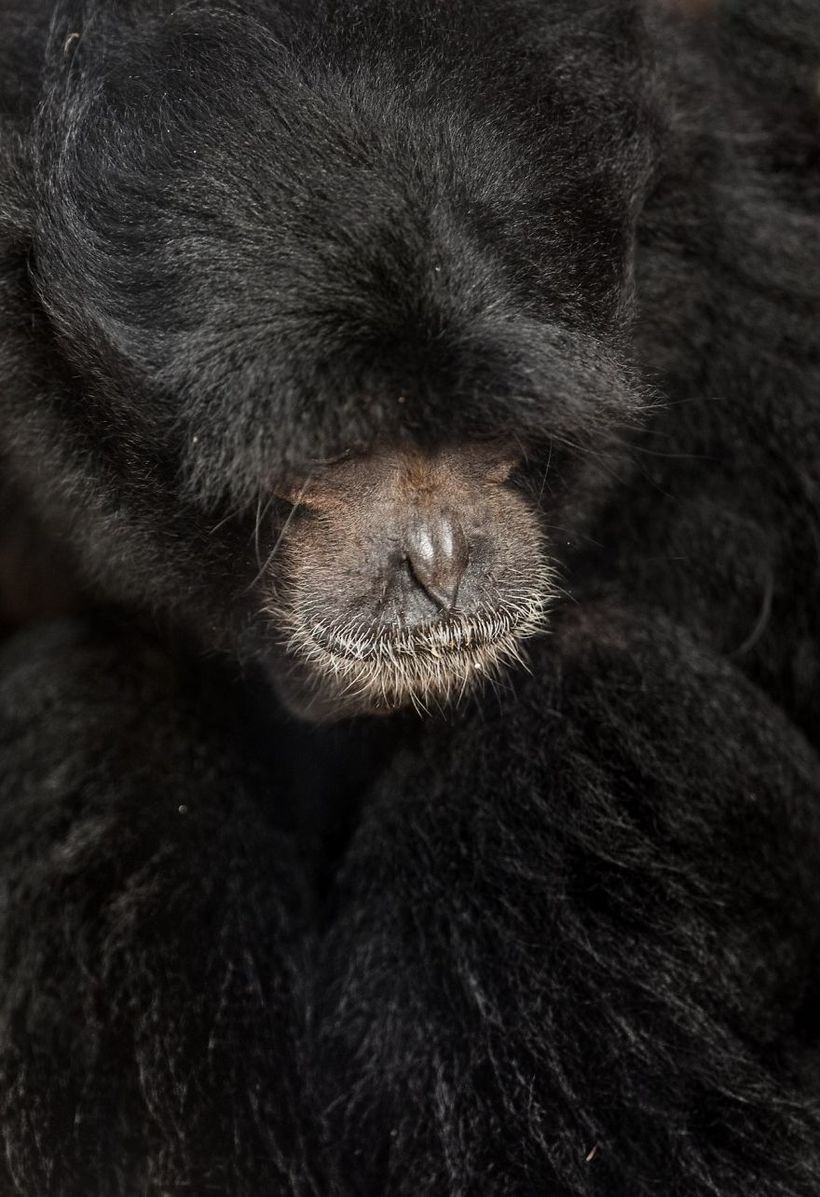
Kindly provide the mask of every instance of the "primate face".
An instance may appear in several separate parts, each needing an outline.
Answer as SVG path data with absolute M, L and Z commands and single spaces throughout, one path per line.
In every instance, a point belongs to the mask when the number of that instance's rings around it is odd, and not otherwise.
M 451 35 L 435 4 L 418 26 L 396 6 L 364 6 L 354 31 L 325 12 L 316 35 L 303 33 L 298 6 L 248 12 L 158 5 L 129 25 L 128 6 L 93 6 L 93 20 L 55 23 L 49 54 L 49 89 L 36 121 L 30 156 L 31 236 L 27 264 L 40 340 L 53 346 L 58 388 L 20 414 L 16 435 L 24 453 L 41 455 L 54 502 L 89 576 L 120 601 L 173 615 L 207 644 L 259 660 L 293 709 L 315 718 L 441 704 L 519 653 L 522 642 L 545 625 L 557 560 L 546 525 L 573 526 L 595 491 L 613 430 L 633 421 L 641 402 L 622 352 L 631 304 L 634 227 L 649 169 L 642 84 L 629 53 L 609 57 L 609 39 L 596 26 L 580 50 L 561 25 L 553 40 L 539 5 L 511 41 L 494 40 L 494 62 Z M 572 64 L 606 52 L 607 96 L 589 90 Z M 621 13 L 611 36 L 631 37 Z
M 278 688 L 290 706 L 309 718 L 387 711 L 410 704 L 424 710 L 460 695 L 478 678 L 519 657 L 521 642 L 542 628 L 550 596 L 550 574 L 537 515 L 531 505 L 506 485 L 515 458 L 501 447 L 481 445 L 428 454 L 412 448 L 376 451 L 336 464 L 307 480 L 291 498 L 298 503 L 276 572 L 269 610 L 275 627 L 287 634 L 274 670 Z

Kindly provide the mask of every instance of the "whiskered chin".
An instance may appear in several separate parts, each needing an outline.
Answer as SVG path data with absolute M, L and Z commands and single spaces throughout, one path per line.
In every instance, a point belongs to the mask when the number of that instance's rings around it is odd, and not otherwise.
M 405 629 L 364 624 L 339 623 L 307 608 L 294 612 L 276 679 L 283 700 L 296 715 L 318 722 L 359 715 L 387 714 L 409 706 L 424 714 L 460 701 L 482 679 L 496 677 L 509 665 L 525 665 L 524 642 L 546 628 L 550 591 L 545 573 L 543 584 L 517 603 L 467 614 L 452 611 L 426 623 Z

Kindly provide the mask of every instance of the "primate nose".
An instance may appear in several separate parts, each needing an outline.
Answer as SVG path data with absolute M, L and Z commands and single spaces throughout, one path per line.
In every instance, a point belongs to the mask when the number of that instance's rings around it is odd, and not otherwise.
M 404 547 L 408 565 L 415 581 L 432 601 L 444 612 L 452 611 L 456 604 L 459 590 L 469 559 L 469 546 L 459 521 L 449 511 L 434 515 L 425 513 L 414 520 L 407 532 Z

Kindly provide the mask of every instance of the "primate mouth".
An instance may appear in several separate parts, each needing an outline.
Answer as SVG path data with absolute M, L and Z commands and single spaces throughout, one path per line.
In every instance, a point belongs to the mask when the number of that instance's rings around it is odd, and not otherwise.
M 264 647 L 275 689 L 292 712 L 312 721 L 413 708 L 430 714 L 459 699 L 482 678 L 499 673 L 502 666 L 523 661 L 523 642 L 544 628 L 549 604 L 558 592 L 556 570 L 536 507 L 510 478 L 521 452 L 507 444 L 478 442 L 426 451 L 404 440 L 397 445 L 385 444 L 332 465 L 288 500 L 301 503 L 276 562 L 276 576 L 270 578 L 270 603 L 263 608 L 276 642 Z
M 410 628 L 395 628 L 357 626 L 341 628 L 319 622 L 309 628 L 309 634 L 318 650 L 354 662 L 370 661 L 388 666 L 397 661 L 439 660 L 465 653 L 489 651 L 508 637 L 518 639 L 525 623 L 538 618 L 536 610 L 525 612 L 510 609 L 467 615 L 449 613 L 427 623 Z
M 286 700 L 305 717 L 324 719 L 356 714 L 384 714 L 409 705 L 423 714 L 460 699 L 479 678 L 497 675 L 505 665 L 524 663 L 523 642 L 545 628 L 548 599 L 539 593 L 518 604 L 470 613 L 451 613 L 411 628 L 334 622 L 319 618 L 311 619 L 303 612 L 294 622 L 286 650 L 289 677 L 284 686 Z

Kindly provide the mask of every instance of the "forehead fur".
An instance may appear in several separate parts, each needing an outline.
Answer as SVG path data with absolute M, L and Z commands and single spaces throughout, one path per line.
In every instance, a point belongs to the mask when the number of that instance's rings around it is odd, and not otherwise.
M 637 198 L 647 174 L 648 110 L 637 28 L 627 4 L 588 7 L 588 45 L 581 20 L 568 39 L 557 3 L 550 17 L 516 3 L 515 39 L 499 35 L 490 64 L 481 48 L 474 5 L 450 4 L 444 33 L 440 4 L 407 5 L 362 4 L 355 40 L 326 13 L 307 36 L 310 4 L 295 15 L 277 6 L 275 20 L 259 5 L 157 7 L 154 19 L 129 28 L 125 4 L 112 22 L 105 6 L 67 5 L 52 39 L 52 91 L 40 121 L 40 209 L 35 236 L 35 266 L 41 298 L 83 372 L 100 381 L 115 409 L 119 395 L 160 436 L 178 438 L 188 478 L 199 489 L 257 490 L 271 476 L 379 439 L 433 441 L 490 435 L 576 438 L 635 405 L 617 347 L 630 300 L 630 248 Z M 607 33 L 629 48 L 628 70 L 601 69 L 607 93 L 595 88 L 595 57 Z

